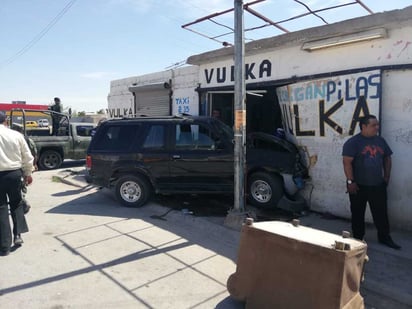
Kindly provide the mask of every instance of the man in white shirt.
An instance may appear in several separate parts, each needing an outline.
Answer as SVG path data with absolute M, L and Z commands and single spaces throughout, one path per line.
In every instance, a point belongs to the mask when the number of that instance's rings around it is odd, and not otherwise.
M 8 200 L 13 218 L 14 227 L 13 229 L 15 246 L 19 246 L 23 244 L 20 234 L 28 231 L 28 227 L 24 215 L 24 208 L 21 202 L 22 198 L 21 192 L 22 182 L 22 176 L 26 184 L 32 184 L 32 179 L 33 157 L 27 144 L 22 134 L 16 131 L 9 129 L 6 125 L 7 118 L 5 113 L 0 110 L 0 256 L 5 256 L 9 254 L 12 242 L 12 239 L 8 207 Z

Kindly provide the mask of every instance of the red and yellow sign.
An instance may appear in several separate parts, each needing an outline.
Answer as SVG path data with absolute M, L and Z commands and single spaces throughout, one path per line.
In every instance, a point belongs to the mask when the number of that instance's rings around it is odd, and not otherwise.
M 10 111 L 13 109 L 23 109 L 34 110 L 38 110 L 39 112 L 33 111 L 29 111 L 25 112 L 26 117 L 27 116 L 40 117 L 44 117 L 44 113 L 40 112 L 41 110 L 48 110 L 48 105 L 44 105 L 26 104 L 16 104 L 4 103 L 0 103 L 0 111 L 5 111 L 8 116 L 10 115 Z M 22 116 L 22 112 L 15 111 L 17 112 L 13 112 L 13 115 L 18 116 Z

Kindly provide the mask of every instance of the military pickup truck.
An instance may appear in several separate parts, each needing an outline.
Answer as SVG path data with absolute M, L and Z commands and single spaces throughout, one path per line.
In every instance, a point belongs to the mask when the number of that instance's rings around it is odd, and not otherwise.
M 47 110 L 41 110 L 15 109 L 10 112 L 10 128 L 19 128 L 22 133 L 32 139 L 36 146 L 37 150 L 37 163 L 40 169 L 47 170 L 59 168 L 65 159 L 71 159 L 76 160 L 85 159 L 87 149 L 91 140 L 91 132 L 96 124 L 81 122 L 71 122 L 67 115 Z M 25 124 L 29 117 L 31 119 L 36 118 L 49 119 L 50 125 L 54 121 L 58 122 L 58 126 L 36 127 L 27 127 Z

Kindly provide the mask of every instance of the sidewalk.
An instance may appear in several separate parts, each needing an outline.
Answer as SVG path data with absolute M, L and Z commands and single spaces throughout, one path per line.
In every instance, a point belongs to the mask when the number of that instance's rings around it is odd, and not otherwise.
M 365 267 L 365 279 L 361 287 L 361 294 L 365 297 L 368 293 L 372 293 L 381 295 L 398 302 L 406 306 L 406 308 L 412 308 L 412 233 L 404 231 L 393 231 L 392 236 L 395 241 L 402 246 L 402 250 L 395 250 L 382 245 L 377 241 L 376 230 L 373 225 L 367 225 L 366 238 L 368 247 L 367 252 L 369 260 Z M 308 216 L 299 219 L 302 225 L 326 231 L 337 234 L 341 234 L 343 230 L 350 231 L 350 221 L 319 214 L 312 213 Z
M 28 191 L 27 198 L 33 206 L 27 216 L 30 232 L 22 235 L 24 243 L 21 247 L 13 246 L 10 255 L 0 258 L 0 308 L 123 308 L 199 308 L 240 309 L 244 306 L 230 298 L 226 286 L 227 278 L 234 272 L 239 232 L 211 222 L 203 218 L 185 214 L 154 203 L 138 209 L 121 207 L 113 197 L 109 190 L 100 190 L 85 183 L 80 187 L 70 186 L 60 181 L 62 177 L 77 178 L 73 171 L 40 171 L 34 175 L 34 180 Z
M 412 308 L 412 232 L 392 230 L 392 236 L 395 241 L 402 246 L 402 250 L 394 250 L 378 243 L 376 236 L 376 231 L 373 225 L 367 225 L 366 239 L 368 246 L 368 253 L 369 261 L 365 267 L 365 279 L 361 287 L 361 294 L 364 296 L 366 305 L 370 308 Z M 322 230 L 340 235 L 344 231 L 350 231 L 350 221 L 328 215 L 324 215 L 310 212 L 307 216 L 300 217 L 300 224 L 309 227 Z M 75 168 L 59 172 L 57 176 L 62 182 L 81 188 L 89 186 L 85 181 L 84 168 Z M 387 299 L 388 305 L 380 303 L 380 307 L 370 305 L 376 297 Z M 215 224 L 223 224 L 223 220 L 216 220 L 216 218 L 204 218 Z

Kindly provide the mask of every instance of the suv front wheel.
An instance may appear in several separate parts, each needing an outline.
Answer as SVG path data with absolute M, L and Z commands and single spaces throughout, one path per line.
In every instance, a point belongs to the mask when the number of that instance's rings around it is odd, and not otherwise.
M 150 186 L 146 180 L 142 176 L 128 175 L 120 177 L 116 184 L 115 189 L 116 198 L 126 207 L 141 207 L 146 203 L 150 196 L 151 190 Z
M 284 193 L 283 184 L 282 179 L 278 176 L 263 172 L 257 172 L 250 176 L 248 183 L 248 198 L 251 204 L 257 207 L 268 208 L 274 208 L 282 197 Z

